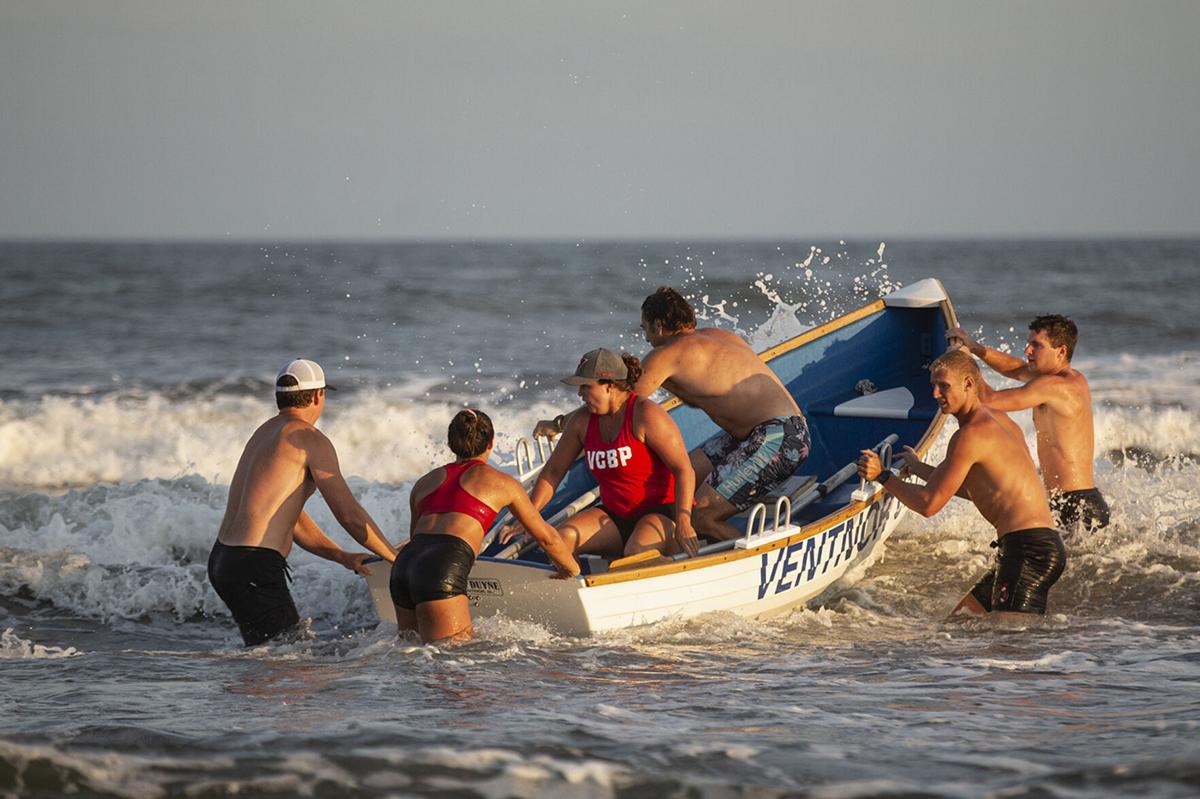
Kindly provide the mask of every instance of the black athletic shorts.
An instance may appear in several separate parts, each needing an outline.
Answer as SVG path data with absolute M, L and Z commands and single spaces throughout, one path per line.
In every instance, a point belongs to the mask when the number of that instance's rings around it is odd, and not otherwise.
M 1052 492 L 1050 496 L 1051 511 L 1056 515 L 1059 526 L 1067 533 L 1072 532 L 1081 520 L 1086 530 L 1096 530 L 1108 526 L 1110 519 L 1110 509 L 1103 497 L 1096 487 L 1063 493 Z
M 257 645 L 299 626 L 300 618 L 288 588 L 289 572 L 286 559 L 276 549 L 246 546 L 229 546 L 217 541 L 212 549 L 208 563 L 208 579 L 218 595 L 230 610 L 247 647 Z
M 471 546 L 456 536 L 438 533 L 415 534 L 409 543 L 400 550 L 392 566 L 389 584 L 390 592 L 394 605 L 411 611 L 420 603 L 466 595 L 468 577 L 475 560 L 475 554 Z
M 602 504 L 598 506 L 610 517 L 617 527 L 623 546 L 627 544 L 638 522 L 647 515 L 654 514 L 660 514 L 674 521 L 675 517 L 675 504 L 671 503 L 656 506 L 635 517 L 628 517 L 618 516 Z
M 991 545 L 999 549 L 996 566 L 983 577 L 970 592 L 988 612 L 999 611 L 1045 614 L 1049 590 L 1060 577 L 1066 565 L 1066 552 L 1058 531 L 1048 528 L 1035 528 L 1007 533 Z

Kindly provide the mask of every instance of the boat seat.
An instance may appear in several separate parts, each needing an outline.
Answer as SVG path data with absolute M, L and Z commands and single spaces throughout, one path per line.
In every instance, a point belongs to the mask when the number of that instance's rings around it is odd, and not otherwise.
M 900 386 L 863 394 L 853 390 L 808 405 L 807 414 L 851 418 L 914 420 L 929 421 L 933 419 L 938 407 L 931 401 L 918 402 L 912 391 L 908 387 Z

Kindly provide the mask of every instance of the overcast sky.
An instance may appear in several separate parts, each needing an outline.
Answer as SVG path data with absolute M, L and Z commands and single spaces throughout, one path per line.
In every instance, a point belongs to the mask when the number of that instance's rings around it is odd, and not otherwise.
M 0 238 L 490 238 L 809 238 L 1199 235 L 1200 221 L 1200 2 L 732 2 L 300 2 L 117 0 L 0 0 Z

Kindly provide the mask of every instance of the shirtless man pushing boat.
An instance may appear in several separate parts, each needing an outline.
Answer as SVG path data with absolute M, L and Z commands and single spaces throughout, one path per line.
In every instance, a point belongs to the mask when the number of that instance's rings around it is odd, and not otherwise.
M 746 342 L 732 332 L 716 328 L 697 328 L 695 313 L 689 303 L 673 288 L 660 287 L 642 303 L 641 328 L 652 349 L 642 362 L 643 372 L 633 389 L 638 396 L 648 397 L 661 387 L 678 396 L 684 403 L 701 409 L 723 430 L 689 454 L 697 483 L 693 523 L 696 532 L 712 540 L 727 540 L 743 534 L 724 520 L 759 501 L 789 478 L 809 455 L 810 439 L 806 420 L 786 388 Z M 555 435 L 563 429 L 565 415 L 542 421 L 535 427 L 534 435 Z
M 1042 478 L 1061 527 L 1069 532 L 1080 520 L 1087 529 L 1100 529 L 1109 523 L 1109 508 L 1095 484 L 1093 465 L 1094 455 L 1094 426 L 1089 385 L 1085 377 L 1070 365 L 1078 335 L 1074 321 L 1060 315 L 1046 315 L 1035 318 L 1029 325 L 1030 332 L 1024 352 L 1025 360 L 982 345 L 971 339 L 961 327 L 947 330 L 946 337 L 960 339 L 964 348 L 998 372 L 1025 385 L 997 391 L 981 380 L 978 389 L 980 401 L 993 408 L 1004 412 L 1032 409 Z
M 1049 589 L 1060 577 L 1067 561 L 1060 534 L 1053 527 L 1048 502 L 1020 428 L 1003 413 L 982 403 L 978 390 L 982 380 L 974 358 L 960 350 L 950 350 L 930 364 L 933 393 L 943 413 L 954 415 L 960 425 L 949 441 L 945 459 L 935 467 L 920 461 L 913 449 L 906 447 L 904 458 L 908 471 L 924 481 L 924 485 L 908 482 L 883 469 L 875 451 L 864 450 L 857 466 L 860 477 L 875 480 L 907 507 L 927 517 L 939 512 L 955 494 L 970 500 L 997 531 L 997 540 L 991 545 L 999 550 L 996 564 L 959 603 L 952 612 L 978 615 L 995 612 L 1045 614 Z
M 355 540 L 389 562 L 396 556 L 369 515 L 354 498 L 342 475 L 333 443 L 314 426 L 325 407 L 326 384 L 322 368 L 314 362 L 298 358 L 286 365 L 277 377 L 275 392 L 279 413 L 259 427 L 247 442 L 232 479 L 225 513 L 208 564 L 209 581 L 235 618 L 246 646 L 258 645 L 297 626 L 300 619 L 287 586 L 288 570 L 286 560 L 294 541 L 304 549 L 361 574 L 370 574 L 363 562 L 371 554 L 347 552 L 337 547 L 302 509 L 314 489 L 320 491 L 338 521 Z

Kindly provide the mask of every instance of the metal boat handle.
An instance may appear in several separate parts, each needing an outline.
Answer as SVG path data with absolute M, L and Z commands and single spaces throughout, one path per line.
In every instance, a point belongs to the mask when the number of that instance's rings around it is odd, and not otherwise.
M 782 514 L 783 526 L 788 526 L 791 522 L 791 515 L 792 511 L 790 498 L 785 495 L 778 498 L 775 504 L 774 527 L 774 531 L 778 531 L 781 526 L 781 509 L 786 507 L 786 512 Z
M 756 518 L 758 518 L 758 535 L 762 536 L 765 532 L 766 518 L 766 505 L 760 502 L 755 505 L 752 510 L 748 519 L 746 529 L 746 537 L 747 544 L 755 535 L 753 532 Z
M 515 449 L 516 463 L 516 467 L 519 479 L 522 479 L 533 471 L 534 468 L 532 444 L 528 437 L 521 437 L 517 442 Z M 522 469 L 522 453 L 524 453 L 526 463 L 528 468 Z

